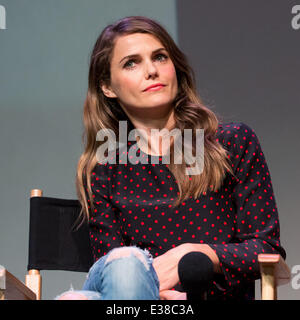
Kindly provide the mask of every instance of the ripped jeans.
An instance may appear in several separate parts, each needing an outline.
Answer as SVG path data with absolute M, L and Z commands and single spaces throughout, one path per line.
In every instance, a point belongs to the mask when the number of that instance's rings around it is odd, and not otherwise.
M 88 273 L 87 278 L 83 286 L 82 290 L 67 291 L 56 297 L 55 300 L 59 299 L 64 295 L 70 293 L 77 293 L 84 296 L 87 300 L 159 300 L 159 280 L 155 270 L 152 264 L 153 258 L 147 249 L 142 249 L 135 246 L 121 247 L 113 248 L 107 255 L 103 256 L 93 264 Z

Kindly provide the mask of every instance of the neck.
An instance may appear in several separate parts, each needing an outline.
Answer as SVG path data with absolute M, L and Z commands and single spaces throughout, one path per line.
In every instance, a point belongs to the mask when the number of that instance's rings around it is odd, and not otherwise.
M 160 131 L 167 128 L 168 132 L 175 128 L 174 110 L 173 107 L 163 114 L 161 109 L 159 114 L 154 115 L 152 111 L 150 118 L 150 112 L 144 112 L 144 116 L 139 117 L 139 114 L 132 115 L 124 110 L 133 124 L 135 128 L 141 130 L 141 137 L 137 137 L 137 143 L 139 147 L 144 153 L 153 155 L 157 156 L 166 154 L 167 150 L 162 150 L 162 136 L 157 136 L 158 132 L 151 132 L 152 128 Z M 173 139 L 173 137 L 170 138 Z

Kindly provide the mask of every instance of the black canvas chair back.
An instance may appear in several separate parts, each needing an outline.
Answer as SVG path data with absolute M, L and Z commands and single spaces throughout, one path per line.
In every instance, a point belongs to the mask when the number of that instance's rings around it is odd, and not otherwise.
M 41 300 L 41 278 L 39 270 L 62 270 L 69 271 L 88 272 L 93 263 L 89 237 L 89 228 L 86 222 L 80 224 L 79 216 L 81 207 L 78 200 L 73 200 L 43 197 L 40 189 L 31 189 L 30 209 L 29 250 L 27 270 L 30 270 L 26 276 L 26 286 L 32 290 L 36 295 L 36 299 Z M 282 257 L 278 254 L 258 254 L 258 263 L 259 261 L 262 280 L 261 285 L 261 295 L 263 300 L 270 300 L 277 299 L 277 285 L 289 283 L 291 276 L 290 269 Z
M 28 270 L 34 269 L 39 270 L 63 270 L 70 271 L 87 272 L 93 263 L 89 238 L 88 224 L 84 222 L 80 224 L 81 220 L 78 220 L 81 206 L 79 200 L 73 200 L 53 198 L 38 196 L 34 196 L 30 198 L 30 222 L 29 239 Z

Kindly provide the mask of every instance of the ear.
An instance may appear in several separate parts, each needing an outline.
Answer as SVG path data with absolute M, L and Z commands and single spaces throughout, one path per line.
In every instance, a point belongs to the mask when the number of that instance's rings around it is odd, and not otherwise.
M 116 98 L 117 96 L 111 88 L 111 87 L 103 83 L 101 83 L 100 86 L 103 93 L 106 97 L 111 98 Z

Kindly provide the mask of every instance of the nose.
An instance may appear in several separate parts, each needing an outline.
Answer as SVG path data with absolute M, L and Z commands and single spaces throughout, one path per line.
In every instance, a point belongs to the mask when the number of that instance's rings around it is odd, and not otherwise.
M 152 61 L 148 61 L 147 63 L 146 61 L 145 68 L 145 75 L 146 79 L 148 79 L 152 77 L 153 78 L 158 76 L 158 72 L 157 68 L 153 62 Z

